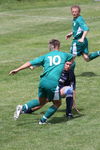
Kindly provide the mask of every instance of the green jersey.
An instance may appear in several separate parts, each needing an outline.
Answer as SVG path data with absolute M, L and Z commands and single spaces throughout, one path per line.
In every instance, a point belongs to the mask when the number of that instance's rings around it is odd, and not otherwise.
M 43 74 L 40 77 L 42 81 L 43 81 L 43 80 L 52 82 L 52 83 L 51 85 L 48 85 L 52 87 L 53 86 L 52 84 L 54 84 L 54 86 L 57 86 L 58 84 L 59 79 L 61 75 L 62 71 L 64 67 L 64 65 L 66 61 L 70 61 L 73 57 L 73 55 L 68 53 L 62 52 L 57 50 L 53 50 L 55 51 L 52 51 L 46 54 L 35 59 L 31 61 L 30 60 L 31 65 L 35 66 L 36 65 L 43 66 L 44 70 Z
M 82 16 L 78 16 L 78 17 L 73 19 L 72 27 L 73 35 L 74 39 L 78 39 L 82 37 L 84 31 L 88 31 L 89 29 Z

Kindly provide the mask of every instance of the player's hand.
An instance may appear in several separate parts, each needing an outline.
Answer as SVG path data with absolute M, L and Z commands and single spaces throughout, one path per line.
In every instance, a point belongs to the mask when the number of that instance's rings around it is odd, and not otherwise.
M 72 36 L 71 34 L 67 34 L 65 37 L 66 41 L 67 40 Z
M 11 75 L 13 75 L 17 73 L 19 71 L 16 69 L 9 72 L 9 75 L 13 74 Z
M 82 38 L 78 40 L 78 42 L 83 43 L 84 42 L 84 38 L 83 40 Z

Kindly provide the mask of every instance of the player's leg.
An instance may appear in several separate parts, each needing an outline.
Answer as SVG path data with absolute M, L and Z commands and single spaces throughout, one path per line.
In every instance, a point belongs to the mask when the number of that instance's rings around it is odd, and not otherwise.
M 89 62 L 90 61 L 98 57 L 99 55 L 100 57 L 100 51 L 95 51 L 97 52 L 93 52 L 89 54 L 82 53 L 84 54 L 82 55 L 85 61 Z
M 16 108 L 16 111 L 14 113 L 14 119 L 17 120 L 19 118 L 20 114 L 27 113 L 33 113 L 31 112 L 35 111 L 39 109 L 46 103 L 45 99 L 45 97 L 43 102 L 41 102 L 37 99 L 30 100 L 30 101 L 22 105 L 18 105 Z
M 81 43 L 77 41 L 79 40 L 74 40 L 73 39 L 72 44 L 70 48 L 70 53 L 74 55 L 76 57 L 77 56 L 81 56 L 82 55 L 82 51 L 81 48 L 82 50 L 82 45 L 84 44 Z
M 31 112 L 35 111 L 39 109 L 46 103 L 45 98 L 42 99 L 45 101 L 41 102 L 37 99 L 34 99 L 28 102 L 23 105 L 22 110 L 24 113 L 33 113 Z
M 47 91 L 48 95 L 48 100 L 49 100 L 53 102 L 53 105 L 49 107 L 45 114 L 43 115 L 39 122 L 39 124 L 45 124 L 47 120 L 48 119 L 55 113 L 60 106 L 61 104 L 61 100 L 60 96 L 59 89 L 56 89 L 55 92 L 52 92 L 52 90 L 49 90 Z
M 83 53 L 82 56 L 85 61 L 88 62 L 90 61 L 88 55 L 88 54 Z
M 66 97 L 66 115 L 68 118 L 72 118 L 73 117 L 72 113 L 73 99 L 73 88 L 69 86 L 66 86 L 64 87 L 60 90 L 61 96 L 65 97 L 64 96 Z
M 89 53 L 88 48 L 88 43 L 87 39 L 85 39 L 84 44 L 82 50 L 82 55 L 85 61 L 89 62 L 90 61 L 98 57 L 99 55 L 100 57 L 100 51 L 96 51 L 96 52 Z
M 20 114 L 24 113 L 28 113 L 33 111 L 31 110 L 37 108 L 35 107 L 41 108 L 46 102 L 46 95 L 44 94 L 46 94 L 44 90 L 40 87 L 39 86 L 38 93 L 39 97 L 42 97 L 42 99 L 37 100 L 39 99 L 34 99 L 28 102 L 23 105 L 18 105 L 16 108 L 16 110 L 14 114 L 14 119 L 17 120 L 19 118 Z
M 48 121 L 46 120 L 49 119 L 57 110 L 60 106 L 61 104 L 61 100 L 56 100 L 52 101 L 53 103 L 53 105 L 49 107 L 45 114 L 43 115 L 39 122 L 39 124 L 44 124 Z
M 38 100 L 36 99 L 37 100 L 32 100 L 27 103 L 23 105 L 22 110 L 23 111 L 25 112 L 23 113 L 28 113 L 33 111 L 34 110 L 35 111 L 39 109 L 44 105 L 47 103 L 46 97 L 46 93 L 44 89 L 40 87 L 39 86 L 38 93 L 39 99 Z

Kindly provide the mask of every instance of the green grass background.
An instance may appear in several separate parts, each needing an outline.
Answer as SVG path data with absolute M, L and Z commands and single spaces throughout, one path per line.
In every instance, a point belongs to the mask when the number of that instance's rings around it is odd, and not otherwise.
M 20 116 L 19 120 L 15 121 L 13 119 L 13 113 L 17 104 L 23 104 L 29 100 L 37 97 L 37 91 L 39 79 L 39 75 L 42 73 L 42 68 L 37 68 L 36 70 L 32 71 L 28 69 L 23 71 L 19 73 L 15 76 L 9 76 L 8 74 L 10 70 L 14 69 L 29 60 L 48 52 L 48 41 L 53 38 L 58 38 L 61 42 L 61 49 L 68 52 L 71 44 L 71 39 L 67 41 L 65 39 L 66 34 L 71 31 L 71 23 L 72 17 L 70 11 L 70 6 L 76 4 L 80 5 L 82 9 L 82 16 L 85 17 L 86 21 L 90 28 L 90 31 L 88 35 L 89 43 L 89 48 L 90 52 L 100 50 L 100 3 L 93 0 L 37 0 L 0 0 L 0 150 L 68 150 L 100 150 L 100 58 L 98 58 L 88 63 L 87 63 L 80 57 L 76 59 L 77 66 L 75 71 L 77 78 L 77 105 L 82 115 L 74 114 L 76 118 L 71 121 L 67 121 L 65 117 L 65 100 L 63 99 L 62 105 L 59 109 L 57 113 L 49 119 L 50 125 L 42 126 L 38 125 L 38 121 L 43 114 L 52 103 L 48 103 L 45 107 L 31 115 L 24 115 Z

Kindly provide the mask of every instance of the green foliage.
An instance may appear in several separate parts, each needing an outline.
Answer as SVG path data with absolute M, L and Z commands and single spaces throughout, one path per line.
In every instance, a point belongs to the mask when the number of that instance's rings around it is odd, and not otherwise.
M 88 34 L 89 42 L 89 46 L 90 52 L 95 51 L 100 49 L 100 13 L 99 2 L 84 0 L 83 1 L 77 0 L 78 1 L 72 0 L 68 1 L 62 0 L 23 0 L 19 1 L 15 0 L 1 0 L 0 3 L 0 149 L 3 150 L 34 150 L 57 150 L 99 150 L 100 136 L 100 119 L 99 115 L 100 111 L 100 67 L 100 57 L 88 63 L 84 62 L 82 57 L 77 58 L 76 62 L 77 64 L 76 68 L 77 84 L 77 105 L 80 111 L 81 115 L 79 115 L 75 112 L 73 112 L 75 117 L 72 121 L 67 121 L 65 117 L 65 100 L 63 99 L 62 105 L 58 111 L 49 121 L 51 124 L 44 126 L 38 125 L 38 121 L 43 114 L 52 103 L 47 104 L 43 109 L 39 110 L 31 115 L 21 115 L 18 121 L 13 121 L 13 113 L 17 104 L 23 104 L 29 100 L 37 97 L 37 91 L 39 79 L 42 69 L 38 68 L 33 71 L 27 69 L 21 72 L 14 76 L 8 76 L 9 71 L 19 66 L 29 60 L 48 52 L 48 41 L 53 38 L 58 38 L 61 42 L 61 48 L 64 51 L 69 51 L 71 40 L 67 41 L 65 40 L 65 36 L 71 29 L 71 23 L 72 17 L 70 13 L 70 6 L 75 3 L 80 4 L 82 10 L 82 14 L 85 18 L 90 28 L 90 33 Z

